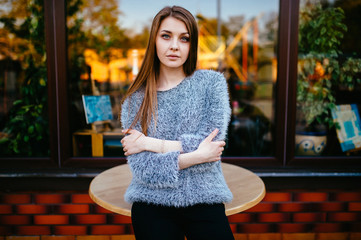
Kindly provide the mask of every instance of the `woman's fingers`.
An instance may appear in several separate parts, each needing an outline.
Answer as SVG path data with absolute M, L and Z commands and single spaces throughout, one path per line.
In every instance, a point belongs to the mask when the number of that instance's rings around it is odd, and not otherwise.
M 133 129 L 123 129 L 122 131 L 125 135 L 120 142 L 122 143 L 124 154 L 127 156 L 144 151 L 144 138 L 142 137 L 145 137 L 143 133 L 137 130 Z
M 204 161 L 201 162 L 212 162 L 221 160 L 221 156 L 224 150 L 225 142 L 226 141 L 213 141 L 213 140 L 219 132 L 219 131 L 220 130 L 216 129 L 206 137 L 201 143 L 198 147 L 198 149 L 202 156 L 204 156 Z
M 213 143 L 218 147 L 224 148 L 226 144 L 224 141 L 214 141 Z
M 224 147 L 226 143 L 223 141 L 215 141 L 215 143 L 217 143 L 220 147 Z
M 130 135 L 139 131 L 135 130 L 136 129 L 123 129 L 122 132 L 123 133 L 126 135 Z
M 205 139 L 205 141 L 211 142 L 218 133 L 219 131 L 220 130 L 216 128 L 216 129 L 211 132 Z

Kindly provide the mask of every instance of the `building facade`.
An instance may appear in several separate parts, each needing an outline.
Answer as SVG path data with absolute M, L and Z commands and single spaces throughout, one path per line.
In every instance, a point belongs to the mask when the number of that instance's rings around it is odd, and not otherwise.
M 359 183 L 361 175 L 361 123 L 359 115 L 361 107 L 361 28 L 359 24 L 361 1 L 338 0 L 334 1 L 301 0 L 243 1 L 222 0 L 212 1 L 182 1 L 182 6 L 190 10 L 196 18 L 199 28 L 198 68 L 222 71 L 228 82 L 232 111 L 226 146 L 222 161 L 247 168 L 259 175 L 266 182 L 267 193 L 265 199 L 257 206 L 245 212 L 228 217 L 235 235 L 240 239 L 298 239 L 361 239 L 361 188 Z M 90 235 L 131 239 L 132 230 L 130 218 L 113 214 L 95 205 L 86 194 L 91 179 L 103 170 L 126 162 L 120 143 L 121 136 L 119 118 L 122 96 L 138 72 L 145 52 L 151 19 L 164 5 L 178 5 L 173 1 L 160 1 L 149 3 L 144 0 L 131 1 L 23 0 L 19 1 L 2 1 L 0 8 L 0 181 L 1 185 L 0 218 L 0 236 L 38 236 L 63 235 L 81 238 Z M 88 108 L 86 102 L 99 107 Z

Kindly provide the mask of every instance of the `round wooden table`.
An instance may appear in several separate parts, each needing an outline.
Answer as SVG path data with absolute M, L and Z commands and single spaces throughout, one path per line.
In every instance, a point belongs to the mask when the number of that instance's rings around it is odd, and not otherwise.
M 122 215 L 131 216 L 131 204 L 124 201 L 124 195 L 127 188 L 131 181 L 132 176 L 128 165 L 124 164 L 107 170 L 101 173 L 92 180 L 89 190 L 89 194 L 92 200 L 103 208 Z M 265 195 L 265 187 L 263 181 L 255 174 L 248 170 L 231 164 L 222 163 L 223 173 L 228 186 L 232 192 L 234 197 L 231 203 L 225 204 L 226 212 L 227 216 L 241 212 L 254 206 L 262 200 Z

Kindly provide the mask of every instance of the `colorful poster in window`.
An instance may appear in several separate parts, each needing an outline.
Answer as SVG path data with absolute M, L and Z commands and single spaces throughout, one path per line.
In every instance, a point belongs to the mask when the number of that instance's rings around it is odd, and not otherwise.
M 109 95 L 91 96 L 87 96 L 83 95 L 82 97 L 83 99 L 83 103 L 85 112 L 86 120 L 87 124 L 92 123 L 99 121 L 111 120 L 113 118 L 111 104 Z
M 332 112 L 332 116 L 335 122 L 339 124 L 340 128 L 336 130 L 337 134 L 343 152 L 347 151 L 361 149 L 361 125 L 360 116 L 356 104 L 351 104 L 349 105 L 338 105 Z

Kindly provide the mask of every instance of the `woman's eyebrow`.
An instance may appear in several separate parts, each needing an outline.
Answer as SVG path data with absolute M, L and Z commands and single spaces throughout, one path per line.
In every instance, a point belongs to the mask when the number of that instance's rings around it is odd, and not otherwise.
M 173 32 L 165 29 L 164 29 L 162 30 L 161 31 L 161 32 L 170 33 L 171 33 Z M 190 34 L 188 32 L 184 32 L 182 33 L 181 34 L 181 35 Z

